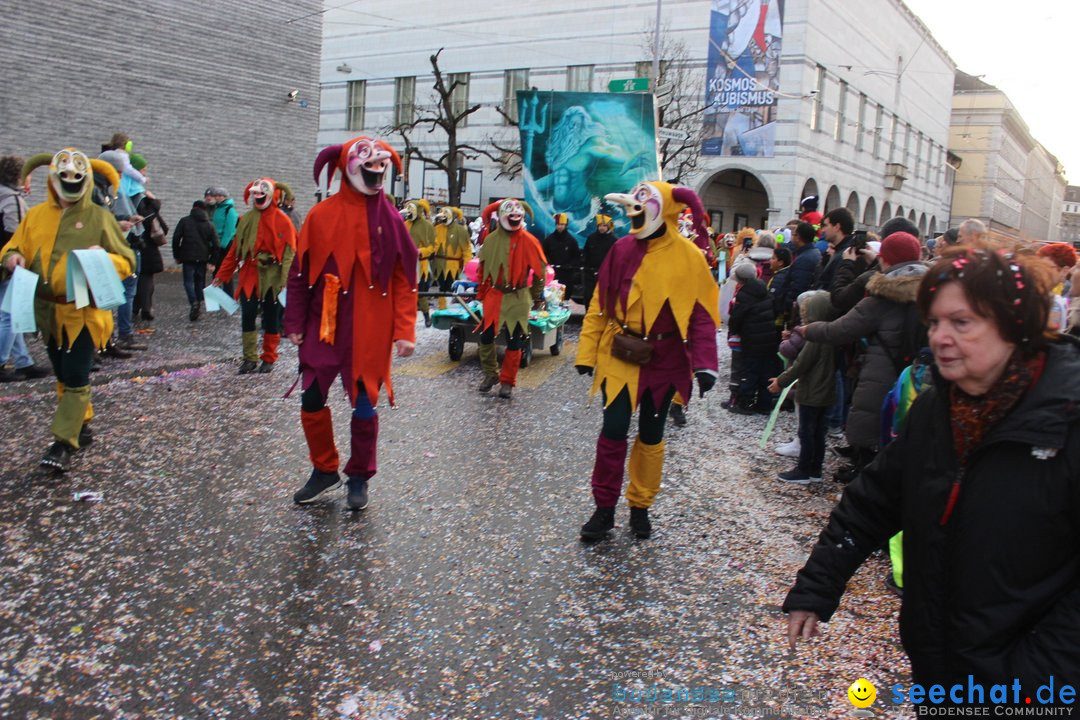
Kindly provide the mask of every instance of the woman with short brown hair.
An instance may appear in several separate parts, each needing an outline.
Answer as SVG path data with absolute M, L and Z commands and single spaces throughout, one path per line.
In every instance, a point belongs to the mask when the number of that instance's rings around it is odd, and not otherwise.
M 1029 697 L 1053 675 L 1057 685 L 1080 683 L 1080 344 L 1046 329 L 1053 272 L 1040 257 L 1017 257 L 987 248 L 966 246 L 950 250 L 924 276 L 917 297 L 935 360 L 935 384 L 914 402 L 903 431 L 846 490 L 784 604 L 790 643 L 816 635 L 818 621 L 830 619 L 850 578 L 867 556 L 903 529 L 904 591 L 899 627 L 916 684 L 952 686 L 959 683 L 1020 683 Z

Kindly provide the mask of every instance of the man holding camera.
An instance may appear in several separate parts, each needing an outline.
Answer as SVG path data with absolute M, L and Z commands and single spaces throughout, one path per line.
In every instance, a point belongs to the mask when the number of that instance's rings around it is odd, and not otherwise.
M 814 289 L 831 290 L 832 283 L 836 270 L 843 258 L 844 251 L 851 247 L 854 241 L 853 235 L 855 222 L 852 213 L 845 206 L 831 210 L 824 217 L 822 224 L 822 232 L 829 246 L 823 255 L 821 270 L 814 285 Z

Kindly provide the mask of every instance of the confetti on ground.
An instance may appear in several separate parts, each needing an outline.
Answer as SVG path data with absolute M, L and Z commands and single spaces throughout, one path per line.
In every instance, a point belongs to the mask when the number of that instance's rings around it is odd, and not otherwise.
M 797 488 L 774 478 L 792 462 L 771 452 L 796 431 L 792 413 L 781 413 L 769 449 L 756 447 L 766 418 L 726 413 L 719 390 L 690 403 L 686 428 L 668 427 L 664 487 L 652 510 L 654 538 L 637 542 L 628 535 L 625 505 L 609 540 L 584 546 L 576 534 L 592 510 L 589 481 L 601 409 L 585 404 L 589 380 L 572 371 L 573 353 L 546 358 L 536 387 L 520 383 L 511 403 L 474 391 L 481 378 L 473 345 L 459 363 L 441 363 L 442 374 L 402 373 L 395 377 L 396 411 L 381 403 L 379 471 L 370 484 L 371 507 L 359 514 L 344 510 L 343 490 L 304 508 L 290 501 L 311 468 L 299 420 L 299 398 L 280 399 L 297 374 L 295 349 L 283 342 L 281 359 L 271 374 L 238 376 L 240 319 L 217 314 L 189 323 L 178 273 L 158 275 L 150 349 L 127 360 L 105 360 L 93 377 L 95 442 L 75 455 L 69 473 L 58 477 L 36 466 L 47 444 L 56 391 L 49 378 L 5 389 L 0 476 L 0 718 L 299 718 L 321 720 L 479 718 L 661 718 L 654 704 L 619 699 L 619 693 L 701 687 L 735 692 L 740 704 L 665 712 L 662 717 L 837 718 L 850 716 L 846 687 L 860 676 L 883 688 L 910 677 L 897 635 L 898 600 L 883 586 L 888 562 L 877 554 L 859 571 L 823 637 L 790 653 L 780 604 L 843 488 L 829 481 Z M 417 354 L 394 365 L 446 359 L 447 334 L 419 325 Z M 347 460 L 349 407 L 337 389 L 329 396 L 339 450 Z M 88 485 L 110 500 L 99 507 L 69 500 Z M 877 717 L 900 716 L 878 701 Z M 567 343 L 577 342 L 578 325 L 570 324 Z M 30 349 L 44 363 L 43 348 L 34 340 Z

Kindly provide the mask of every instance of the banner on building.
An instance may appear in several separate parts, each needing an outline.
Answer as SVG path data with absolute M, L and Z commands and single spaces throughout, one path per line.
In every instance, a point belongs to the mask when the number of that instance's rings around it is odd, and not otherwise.
M 536 214 L 530 228 L 540 239 L 554 230 L 553 214 L 568 214 L 568 230 L 582 243 L 595 229 L 594 215 L 600 213 L 614 216 L 617 237 L 628 233 L 629 223 L 621 213 L 602 202 L 607 193 L 630 191 L 639 181 L 658 178 L 653 97 L 649 94 L 622 94 L 538 91 L 517 91 L 519 129 L 521 138 L 524 197 Z
M 782 37 L 783 0 L 713 0 L 710 21 L 705 114 L 702 153 L 708 155 L 770 157 L 774 155 L 776 106 L 779 95 L 779 78 Z

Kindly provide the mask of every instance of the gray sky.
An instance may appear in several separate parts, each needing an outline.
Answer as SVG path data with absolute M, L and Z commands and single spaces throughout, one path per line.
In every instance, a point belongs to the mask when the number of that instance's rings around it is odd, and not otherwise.
M 1022 2 L 995 0 L 904 0 L 910 9 L 921 18 L 961 70 L 973 75 L 984 75 L 984 80 L 1003 90 L 1021 114 L 1035 138 L 1063 163 L 1071 183 L 1080 184 L 1080 60 L 1076 33 L 1080 25 L 1080 0 L 1029 0 Z

